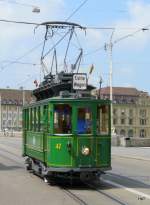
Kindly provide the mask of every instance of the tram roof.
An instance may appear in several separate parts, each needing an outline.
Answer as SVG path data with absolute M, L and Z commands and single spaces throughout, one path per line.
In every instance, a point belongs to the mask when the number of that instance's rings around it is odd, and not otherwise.
M 48 104 L 50 102 L 74 102 L 72 103 L 81 102 L 89 102 L 89 101 L 93 103 L 93 102 L 97 103 L 95 102 L 99 103 L 97 102 L 104 104 L 104 103 L 106 104 L 110 104 L 110 100 L 106 99 L 108 100 L 104 99 L 100 99 L 92 98 L 93 97 L 89 98 L 73 98 L 71 97 L 63 98 L 59 96 L 58 97 L 54 97 L 45 99 L 44 100 L 36 101 L 24 106 L 24 108 L 29 107 L 30 107 L 43 104 Z

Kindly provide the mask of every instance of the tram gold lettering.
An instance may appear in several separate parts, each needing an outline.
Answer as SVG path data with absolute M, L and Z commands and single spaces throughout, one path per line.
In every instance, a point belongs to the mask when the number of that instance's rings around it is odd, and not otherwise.
M 56 144 L 55 148 L 59 150 L 61 149 L 61 144 Z

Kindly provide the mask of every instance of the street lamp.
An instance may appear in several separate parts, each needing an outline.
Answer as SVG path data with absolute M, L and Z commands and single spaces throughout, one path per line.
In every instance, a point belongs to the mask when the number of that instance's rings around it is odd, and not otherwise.
M 34 7 L 32 10 L 33 13 L 40 13 L 40 8 L 38 7 Z
M 14 4 L 26 7 L 32 7 L 33 8 L 32 11 L 34 13 L 40 13 L 40 8 L 37 6 L 25 3 L 21 3 L 17 1 L 13 1 L 13 0 L 12 1 L 0 0 L 0 2 L 6 2 L 4 3 Z
M 99 88 L 99 97 L 97 98 L 101 99 L 101 88 L 103 81 L 102 77 L 100 75 Z

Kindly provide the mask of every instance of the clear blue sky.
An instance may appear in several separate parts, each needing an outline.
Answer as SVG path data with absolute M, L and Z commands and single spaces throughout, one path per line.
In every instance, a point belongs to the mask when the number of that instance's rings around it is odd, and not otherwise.
M 86 26 L 105 27 L 114 27 L 115 31 L 113 36 L 113 40 L 119 39 L 119 38 L 133 33 L 137 30 L 142 28 L 150 24 L 150 2 L 145 0 L 115 0 L 111 1 L 107 0 L 103 1 L 99 0 L 90 0 L 69 20 Z M 42 29 L 37 29 L 34 35 L 34 26 L 29 26 L 12 24 L 0 23 L 1 28 L 0 39 L 1 50 L 0 55 L 1 66 L 0 71 L 0 87 L 4 88 L 9 85 L 12 88 L 17 88 L 21 86 L 30 89 L 34 88 L 33 79 L 39 79 L 40 73 L 40 66 L 17 64 L 10 64 L 6 60 L 13 61 L 22 56 L 31 49 L 42 41 L 44 33 Z M 149 56 L 150 50 L 150 31 L 141 31 L 115 44 L 113 48 L 113 86 L 126 86 L 135 87 L 141 90 L 148 91 L 150 94 L 150 86 L 149 82 L 150 70 L 149 72 L 150 62 Z M 41 8 L 41 12 L 37 14 L 32 13 L 32 8 L 15 4 L 8 3 L 8 1 L 0 1 L 0 19 L 4 19 L 37 22 L 43 22 L 49 20 L 64 20 L 81 4 L 82 0 L 30 0 L 30 4 L 36 5 Z M 100 51 L 84 57 L 83 63 L 81 71 L 88 72 L 91 64 L 94 64 L 94 71 L 90 78 L 90 82 L 97 86 L 98 84 L 100 74 L 103 79 L 103 86 L 109 85 L 109 61 L 108 54 L 103 48 Z M 104 46 L 104 44 L 109 42 L 110 37 L 112 30 L 87 30 L 86 37 L 83 32 L 78 32 L 79 41 L 86 54 Z M 40 62 L 41 46 L 38 49 L 20 60 L 19 61 L 39 64 Z M 59 60 L 62 60 L 64 43 L 60 49 L 59 47 Z M 24 0 L 17 0 L 21 3 L 28 3 Z M 70 55 L 71 59 L 74 57 L 73 51 Z

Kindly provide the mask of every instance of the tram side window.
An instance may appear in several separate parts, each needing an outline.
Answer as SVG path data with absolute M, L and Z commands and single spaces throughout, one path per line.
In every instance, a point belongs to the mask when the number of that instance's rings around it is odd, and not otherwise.
M 40 108 L 40 131 L 44 131 L 44 118 L 43 120 L 44 116 L 44 107 L 42 105 Z
M 39 129 L 39 107 L 36 107 L 35 114 L 35 131 L 37 131 L 38 133 Z
M 32 120 L 31 124 L 32 122 L 32 126 L 31 130 L 34 131 L 34 125 L 35 119 L 34 115 L 35 117 L 34 112 L 34 108 L 32 108 Z
M 30 128 L 29 128 L 31 132 L 32 128 L 32 108 L 30 108 L 30 121 L 29 119 L 30 123 Z
M 27 110 L 25 110 L 27 109 L 23 110 L 23 124 L 22 124 L 24 129 L 27 129 Z
M 109 106 L 107 105 L 103 105 L 98 107 L 97 118 L 97 124 L 98 122 L 97 128 L 97 132 L 101 134 L 109 134 Z
M 34 107 L 34 119 L 33 130 L 36 131 L 37 124 L 35 123 L 37 122 L 36 119 L 36 107 Z
M 37 115 L 38 119 L 37 118 L 38 121 L 37 125 L 38 123 L 38 127 L 37 130 L 40 131 L 41 127 L 41 123 L 40 122 L 41 118 L 40 113 L 40 107 L 39 105 L 37 113 L 38 117 Z
M 46 105 L 44 105 L 43 110 L 43 129 L 46 131 L 48 131 L 48 106 Z
M 79 108 L 78 111 L 77 126 L 77 130 L 78 134 L 91 134 L 92 132 L 92 113 L 91 108 L 87 107 L 83 108 Z
M 25 118 L 26 125 L 26 129 L 29 130 L 29 109 L 27 109 L 26 112 L 26 120 Z
M 59 134 L 68 134 L 72 132 L 71 118 L 72 116 L 72 109 L 70 105 L 66 104 L 59 104 L 54 106 L 54 133 Z

